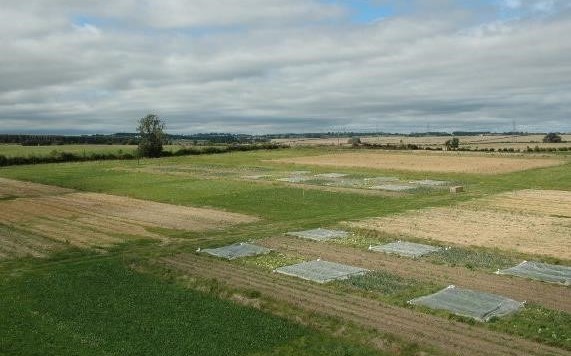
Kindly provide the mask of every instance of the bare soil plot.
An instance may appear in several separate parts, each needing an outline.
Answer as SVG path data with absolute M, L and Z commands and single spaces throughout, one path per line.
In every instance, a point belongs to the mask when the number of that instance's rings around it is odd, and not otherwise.
M 309 165 L 340 167 L 353 167 L 396 170 L 430 172 L 459 173 L 498 174 L 559 165 L 565 162 L 559 159 L 551 158 L 514 158 L 478 155 L 411 153 L 413 154 L 382 152 L 384 153 L 358 152 L 291 158 L 273 160 L 279 162 Z
M 542 354 L 565 355 L 566 351 L 543 345 L 516 337 L 499 333 L 403 308 L 391 306 L 378 301 L 346 293 L 341 293 L 322 285 L 316 285 L 305 281 L 269 273 L 249 267 L 220 262 L 194 255 L 181 255 L 170 258 L 162 258 L 161 262 L 183 274 L 205 278 L 214 278 L 224 282 L 233 287 L 258 290 L 265 296 L 282 301 L 308 311 L 341 318 L 359 325 L 372 328 L 381 332 L 393 334 L 410 341 L 432 346 L 446 353 L 469 355 Z
M 551 190 L 521 190 L 500 194 L 481 200 L 482 205 L 504 210 L 547 215 L 567 217 L 571 218 L 571 191 Z
M 257 241 L 257 244 L 286 254 L 290 253 L 297 256 L 302 256 L 308 259 L 320 257 L 324 259 L 361 267 L 372 270 L 383 270 L 403 277 L 427 281 L 445 286 L 451 284 L 459 286 L 502 295 L 518 300 L 525 300 L 543 305 L 546 307 L 571 313 L 571 289 L 563 286 L 546 284 L 538 281 L 519 278 L 514 278 L 456 267 L 451 267 L 433 264 L 424 260 L 405 259 L 401 257 L 339 245 L 282 237 L 276 237 Z
M 53 195 L 69 193 L 74 190 L 53 186 L 40 184 L 9 179 L 4 178 L 0 178 L 0 198 L 9 197 L 29 197 L 47 195 Z
M 567 218 L 535 215 L 473 207 L 464 205 L 450 208 L 429 208 L 386 217 L 368 219 L 357 222 L 350 222 L 349 226 L 385 232 L 393 235 L 406 236 L 469 246 L 479 246 L 509 250 L 513 250 L 524 253 L 544 255 L 571 260 L 571 220 Z
M 16 257 L 27 255 L 40 257 L 50 252 L 53 246 L 69 246 L 93 249 L 104 249 L 131 239 L 151 238 L 165 240 L 162 236 L 147 231 L 145 227 L 158 227 L 196 231 L 220 229 L 231 225 L 256 221 L 255 217 L 215 210 L 178 206 L 111 195 L 91 193 L 69 193 L 61 195 L 52 195 L 0 201 L 0 221 L 7 226 L 17 227 L 21 235 L 16 237 L 9 236 L 0 240 L 0 257 Z

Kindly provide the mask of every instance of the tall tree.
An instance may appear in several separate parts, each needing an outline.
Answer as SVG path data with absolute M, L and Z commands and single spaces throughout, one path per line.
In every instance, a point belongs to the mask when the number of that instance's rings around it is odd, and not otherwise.
M 139 147 L 138 147 L 140 156 L 147 157 L 160 157 L 161 155 L 166 138 L 164 131 L 166 127 L 165 123 L 160 119 L 158 115 L 150 114 L 139 120 L 139 126 L 136 128 L 140 136 Z
M 451 139 L 446 141 L 445 144 L 446 148 L 449 150 L 453 150 L 458 149 L 459 145 L 460 142 L 458 138 L 455 137 Z
M 561 143 L 562 141 L 562 137 L 556 133 L 549 133 L 543 138 L 543 142 L 546 143 Z

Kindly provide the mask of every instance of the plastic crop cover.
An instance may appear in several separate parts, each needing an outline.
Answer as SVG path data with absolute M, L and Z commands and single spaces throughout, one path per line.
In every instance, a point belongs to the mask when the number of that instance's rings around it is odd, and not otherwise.
M 430 308 L 446 310 L 455 314 L 472 318 L 484 322 L 488 321 L 494 317 L 500 317 L 517 312 L 525 304 L 499 295 L 458 288 L 452 285 L 436 293 L 411 300 L 410 304 L 426 306 Z
M 274 271 L 276 272 L 320 283 L 326 283 L 335 280 L 342 279 L 346 279 L 352 276 L 365 274 L 368 270 L 362 268 L 325 261 L 316 260 L 278 268 Z
M 348 236 L 348 232 L 340 230 L 332 230 L 326 229 L 318 228 L 316 229 L 293 232 L 288 232 L 288 235 L 309 239 L 317 241 L 324 241 L 332 239 L 345 237 Z
M 563 284 L 567 286 L 571 285 L 571 267 L 530 261 L 525 261 L 514 267 L 497 271 L 498 274 L 512 275 L 527 278 L 539 280 L 547 282 Z
M 263 247 L 247 243 L 238 243 L 236 244 L 230 245 L 217 248 L 207 249 L 203 249 L 199 251 L 218 257 L 225 258 L 230 260 L 238 258 L 254 256 L 270 253 L 270 249 Z
M 396 254 L 407 257 L 418 257 L 441 250 L 441 248 L 434 246 L 408 242 L 398 241 L 396 242 L 390 243 L 383 245 L 369 247 L 369 250 L 388 253 Z

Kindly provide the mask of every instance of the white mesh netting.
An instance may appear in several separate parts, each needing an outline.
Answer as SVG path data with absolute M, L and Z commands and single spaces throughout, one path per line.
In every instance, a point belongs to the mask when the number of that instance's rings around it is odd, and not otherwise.
M 326 261 L 316 260 L 278 268 L 274 271 L 276 272 L 320 283 L 324 283 L 340 279 L 345 279 L 355 275 L 360 275 L 368 272 L 368 270 L 361 268 Z
M 468 317 L 485 322 L 494 317 L 500 317 L 517 312 L 525 304 L 499 295 L 458 288 L 454 286 L 450 286 L 436 293 L 411 300 L 410 304 L 426 306 L 430 308 L 446 310 L 455 314 Z

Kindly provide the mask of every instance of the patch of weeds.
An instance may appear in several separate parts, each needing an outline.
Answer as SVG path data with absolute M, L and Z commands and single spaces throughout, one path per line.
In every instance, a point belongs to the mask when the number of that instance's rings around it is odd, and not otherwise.
M 551 310 L 535 304 L 529 304 L 517 313 L 504 318 L 495 319 L 487 323 L 488 327 L 496 331 L 504 332 L 517 335 L 540 342 L 568 350 L 571 350 L 571 314 L 560 311 Z
M 436 264 L 443 264 L 455 267 L 464 267 L 473 270 L 487 270 L 494 271 L 512 266 L 517 263 L 517 260 L 511 257 L 502 254 L 489 252 L 484 250 L 459 248 L 455 247 L 450 247 L 452 248 L 443 249 L 426 256 L 427 260 Z
M 359 248 L 368 248 L 369 246 L 373 246 L 381 244 L 396 241 L 393 237 L 388 236 L 384 236 L 372 234 L 363 234 L 359 232 L 354 232 L 345 238 L 339 239 L 332 239 L 331 242 L 341 245 Z
M 285 255 L 278 252 L 273 251 L 268 254 L 256 256 L 237 260 L 234 262 L 247 265 L 259 267 L 271 271 L 277 268 L 285 266 L 303 262 L 304 261 L 301 257 Z
M 434 284 L 421 281 L 414 279 L 406 278 L 383 271 L 375 271 L 359 276 L 354 276 L 348 279 L 336 282 L 339 286 L 352 289 L 356 289 L 377 295 L 382 299 L 402 306 L 407 305 L 408 300 L 412 299 L 419 296 L 433 293 L 443 287 Z

